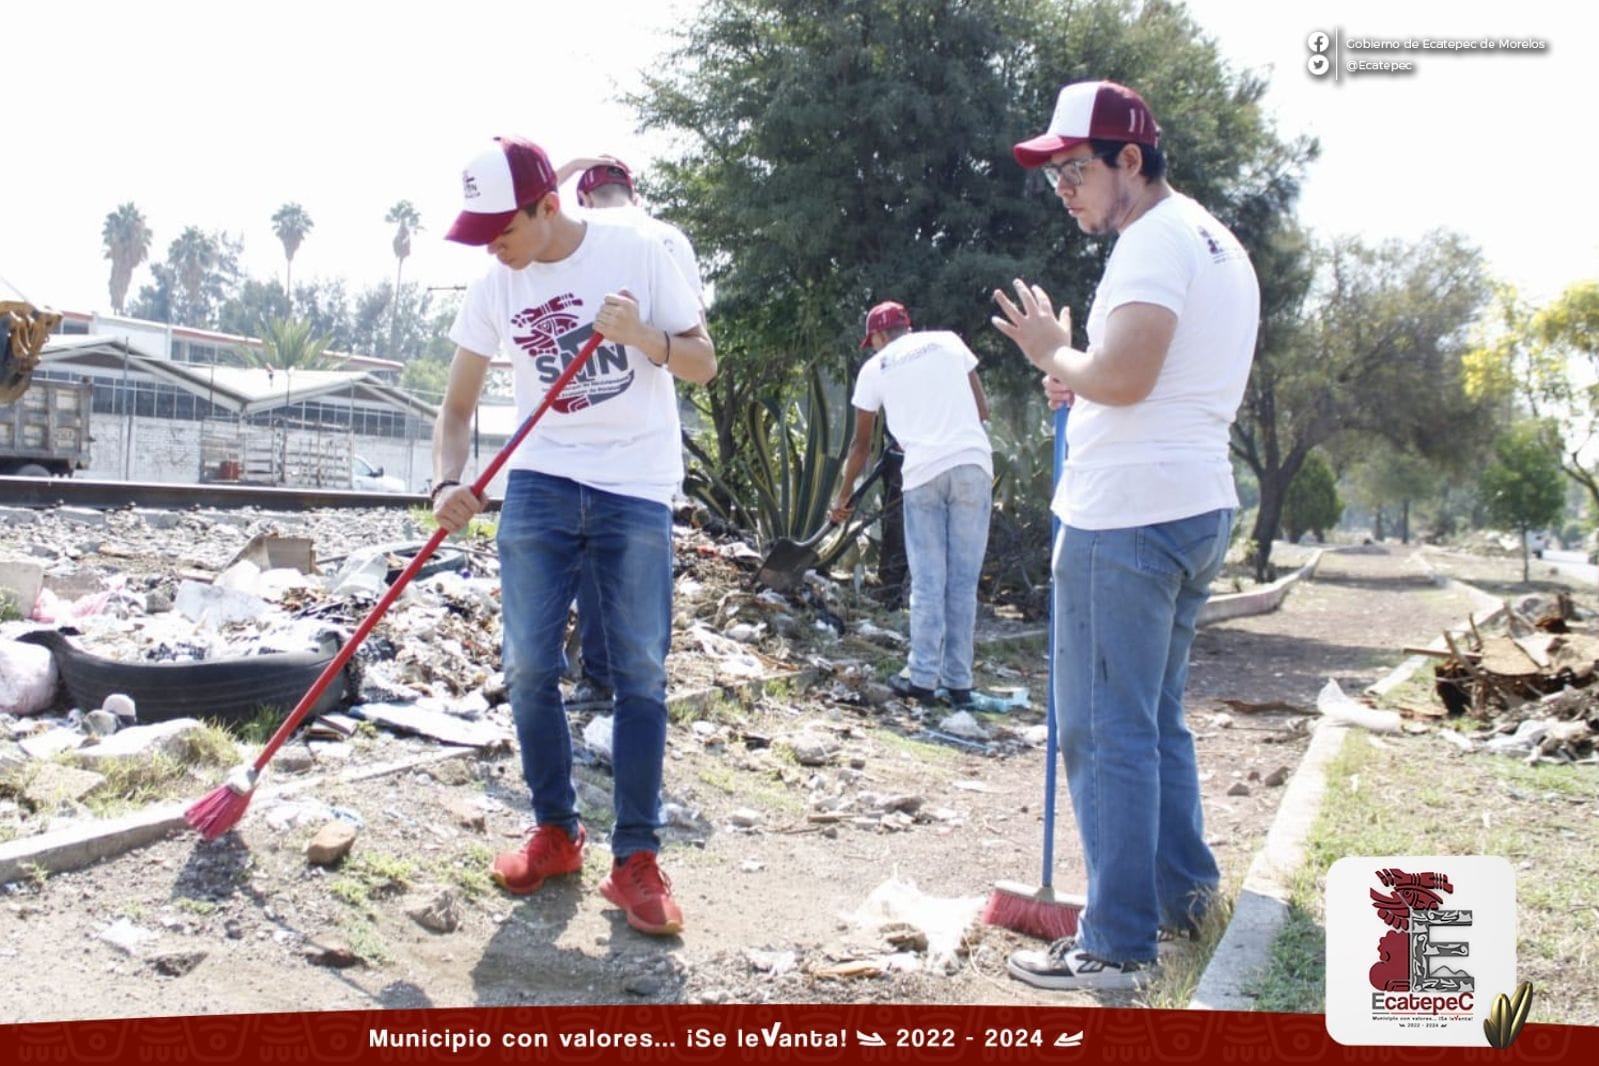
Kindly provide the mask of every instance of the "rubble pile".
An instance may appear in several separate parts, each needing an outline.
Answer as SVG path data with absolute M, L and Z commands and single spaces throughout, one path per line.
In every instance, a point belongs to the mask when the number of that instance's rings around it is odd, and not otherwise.
M 61 751 L 105 744 L 119 731 L 181 716 L 220 719 L 235 727 L 263 717 L 255 682 L 224 695 L 216 674 L 272 676 L 284 704 L 256 728 L 258 742 L 284 716 L 362 619 L 427 537 L 410 513 L 391 510 L 304 513 L 57 510 L 0 513 L 0 582 L 13 606 L 0 620 L 0 814 L 14 835 L 47 831 L 52 813 L 72 814 L 91 786 L 84 778 L 50 787 L 71 800 L 58 811 L 17 798 L 19 782 Z M 885 682 L 906 656 L 905 615 L 882 611 L 859 586 L 808 573 L 787 595 L 759 588 L 751 581 L 762 555 L 736 535 L 709 532 L 684 510 L 677 515 L 674 637 L 668 661 L 669 698 L 692 709 L 741 690 L 751 699 L 774 677 L 809 686 L 807 707 L 831 708 L 829 721 L 817 725 L 792 703 L 779 709 L 795 727 L 771 738 L 733 738 L 723 722 L 695 721 L 689 737 L 804 791 L 817 829 L 843 822 L 885 832 L 948 818 L 906 799 L 865 795 L 844 751 L 852 728 L 839 714 L 866 714 L 906 735 L 968 751 L 1003 752 L 1042 744 L 1043 727 L 903 704 Z M 500 661 L 498 566 L 491 540 L 451 538 L 382 618 L 357 652 L 342 686 L 334 686 L 274 768 L 309 769 L 319 756 L 347 759 L 356 723 L 444 745 L 503 750 L 513 736 Z M 609 717 L 576 713 L 572 723 L 580 763 L 605 765 Z M 78 677 L 86 663 L 97 676 L 128 679 L 122 691 L 85 690 Z M 168 672 L 130 696 L 128 690 L 157 665 Z M 990 664 L 989 677 L 1022 681 L 1020 673 Z M 1019 685 L 1001 711 L 1027 703 Z
M 1442 660 L 1434 665 L 1435 690 L 1448 717 L 1467 717 L 1483 727 L 1464 737 L 1474 748 L 1479 742 L 1484 751 L 1524 757 L 1530 763 L 1599 763 L 1599 685 L 1599 626 L 1576 607 L 1567 593 L 1555 596 L 1531 596 L 1516 605 L 1505 604 L 1502 625 L 1486 632 L 1473 624 L 1468 635 L 1444 634 L 1447 652 L 1430 652 Z

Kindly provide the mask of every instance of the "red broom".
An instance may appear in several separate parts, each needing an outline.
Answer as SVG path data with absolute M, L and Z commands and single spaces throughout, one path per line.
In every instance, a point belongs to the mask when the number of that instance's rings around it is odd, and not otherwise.
M 984 923 L 1052 941 L 1077 934 L 1079 916 L 1087 903 L 1083 896 L 1056 894 L 1052 886 L 1054 825 L 1057 763 L 1058 758 L 1055 689 L 1054 611 L 1052 594 L 1049 616 L 1047 724 L 1042 875 L 1041 885 L 1036 888 L 1015 882 L 996 882 L 981 918 Z M 1068 407 L 1063 406 L 1056 411 L 1053 456 L 1053 480 L 1059 486 L 1066 450 L 1065 433 Z M 1057 521 L 1052 523 L 1052 543 L 1059 526 Z
M 232 828 L 246 812 L 260 772 L 297 727 L 333 679 L 338 676 L 365 638 L 449 533 L 440 526 L 399 575 L 265 745 L 253 763 L 235 768 L 223 783 L 186 809 L 185 820 L 207 840 L 214 840 Z M 482 499 L 489 483 L 573 377 L 581 371 L 604 338 L 596 330 L 546 392 L 544 399 L 471 485 L 471 490 Z

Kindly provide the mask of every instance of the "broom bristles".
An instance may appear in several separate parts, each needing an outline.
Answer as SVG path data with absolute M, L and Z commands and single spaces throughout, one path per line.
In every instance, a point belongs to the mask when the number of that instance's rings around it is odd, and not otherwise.
M 252 767 L 241 767 L 233 772 L 225 783 L 214 789 L 185 810 L 185 821 L 207 841 L 212 841 L 224 834 L 240 821 L 248 807 L 253 794 L 257 771 Z
M 1081 895 L 1056 894 L 1050 886 L 1035 888 L 1017 883 L 999 882 L 993 890 L 981 918 L 984 924 L 1005 928 L 1021 934 L 1051 941 L 1077 935 L 1080 914 L 1087 903 Z

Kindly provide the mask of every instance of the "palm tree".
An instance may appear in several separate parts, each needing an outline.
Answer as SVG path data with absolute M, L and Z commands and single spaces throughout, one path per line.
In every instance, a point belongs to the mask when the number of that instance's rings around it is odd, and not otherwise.
M 262 347 L 258 349 L 242 346 L 235 347 L 235 353 L 246 365 L 287 371 L 325 369 L 334 361 L 327 353 L 331 338 L 314 335 L 310 321 L 290 318 L 272 318 L 262 324 Z
M 272 217 L 275 232 L 283 245 L 286 258 L 285 290 L 289 313 L 292 318 L 292 261 L 304 238 L 314 226 L 314 222 L 303 208 L 298 203 L 284 203 Z
M 404 259 L 411 253 L 411 234 L 421 231 L 420 214 L 408 200 L 401 200 L 391 207 L 384 220 L 398 226 L 391 246 L 397 259 L 396 279 L 391 319 L 390 339 L 391 357 L 396 346 L 397 319 L 400 294 L 400 282 Z
M 186 316 L 195 324 L 200 325 L 202 288 L 207 275 L 216 264 L 219 252 L 215 240 L 196 227 L 189 225 L 169 247 L 168 258 L 187 299 Z
M 144 217 L 132 201 L 121 205 L 106 216 L 101 234 L 106 248 L 106 256 L 112 263 L 109 285 L 113 310 L 118 316 L 124 312 L 125 300 L 135 268 L 148 257 L 152 234 Z

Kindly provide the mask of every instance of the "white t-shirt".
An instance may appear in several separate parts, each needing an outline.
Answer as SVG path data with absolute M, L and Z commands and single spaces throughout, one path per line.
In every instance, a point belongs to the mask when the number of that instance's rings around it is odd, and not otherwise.
M 591 334 L 593 321 L 605 295 L 627 289 L 637 299 L 641 321 L 676 335 L 700 323 L 699 301 L 659 240 L 627 224 L 589 213 L 579 248 L 563 260 L 512 270 L 497 262 L 471 287 L 448 335 L 460 347 L 488 358 L 502 349 L 512 361 L 515 398 L 520 418 L 526 419 Z M 611 492 L 670 504 L 683 476 L 679 417 L 673 377 L 638 350 L 605 341 L 509 459 L 509 468 L 535 470 Z
M 978 413 L 976 401 L 968 377 L 978 364 L 975 356 L 955 333 L 944 331 L 908 332 L 885 346 L 867 361 L 859 373 L 852 403 L 857 409 L 874 412 L 884 410 L 889 430 L 905 451 L 901 483 L 906 492 L 959 465 L 976 464 L 992 475 L 991 445 Z
M 663 243 L 697 298 L 703 298 L 703 288 L 695 253 L 689 238 L 676 225 L 651 215 L 638 205 L 630 203 L 613 207 L 580 209 L 574 213 L 585 220 L 596 212 L 602 212 L 614 221 L 623 221 L 654 236 Z
M 1165 522 L 1238 505 L 1229 456 L 1229 430 L 1243 395 L 1253 356 L 1259 319 L 1259 286 L 1244 247 L 1211 214 L 1187 196 L 1172 193 L 1129 226 L 1116 241 L 1086 320 L 1090 351 L 1103 344 L 1111 311 L 1130 302 L 1156 304 L 1177 314 L 1177 328 L 1151 394 L 1138 403 L 1113 407 L 1077 397 L 1068 416 L 1068 460 L 1052 508 L 1062 521 L 1081 529 L 1125 528 Z

